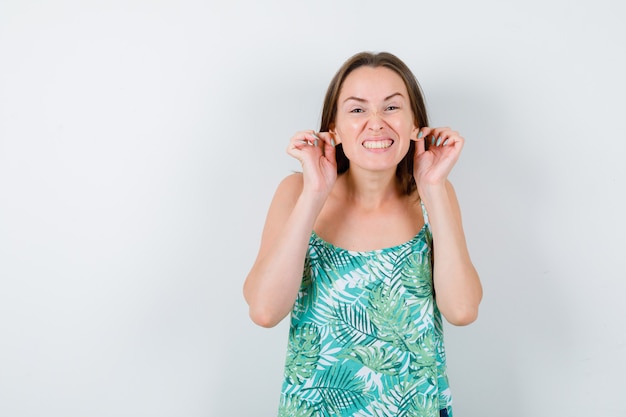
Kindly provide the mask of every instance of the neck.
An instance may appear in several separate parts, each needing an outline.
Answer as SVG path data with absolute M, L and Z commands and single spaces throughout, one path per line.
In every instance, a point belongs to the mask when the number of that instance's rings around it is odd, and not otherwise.
M 382 172 L 361 171 L 351 167 L 343 175 L 343 181 L 346 193 L 345 194 L 350 201 L 366 209 L 373 210 L 379 208 L 391 200 L 396 199 L 401 196 L 401 192 L 398 186 L 395 173 L 395 170 Z

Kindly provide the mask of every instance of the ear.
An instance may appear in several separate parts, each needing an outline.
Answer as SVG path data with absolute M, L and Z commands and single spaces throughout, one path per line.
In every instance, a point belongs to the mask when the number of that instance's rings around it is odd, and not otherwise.
M 414 127 L 411 133 L 411 138 L 412 140 L 416 140 L 420 129 L 419 128 L 414 126 Z
M 331 133 L 335 141 L 336 145 L 341 144 L 341 139 L 336 130 L 335 131 L 335 127 L 334 123 L 331 123 L 329 126 L 329 133 Z

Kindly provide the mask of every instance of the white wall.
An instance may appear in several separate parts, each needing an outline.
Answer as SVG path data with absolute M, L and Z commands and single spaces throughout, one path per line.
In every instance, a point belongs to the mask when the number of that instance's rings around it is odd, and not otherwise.
M 478 322 L 466 328 L 448 327 L 446 336 L 457 417 L 625 416 L 624 377 L 626 370 L 625 190 L 626 34 L 623 3 L 607 0 L 502 2 L 493 0 L 431 2 L 327 1 L 193 1 L 189 0 L 49 1 L 4 0 L 0 4 L 0 416 L 275 416 L 286 344 L 287 321 L 272 330 L 257 328 L 249 321 L 240 288 L 255 256 L 268 203 L 279 180 L 299 166 L 283 152 L 293 131 L 317 127 L 323 93 L 333 73 L 349 55 L 362 50 L 391 51 L 405 60 L 420 78 L 434 125 L 450 125 L 463 133 L 468 143 L 452 178 L 460 196 L 471 253 L 484 282 L 485 296 Z

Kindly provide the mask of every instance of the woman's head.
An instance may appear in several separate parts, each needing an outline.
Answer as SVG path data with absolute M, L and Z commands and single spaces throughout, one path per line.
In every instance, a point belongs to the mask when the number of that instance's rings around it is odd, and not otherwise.
M 357 69 L 365 66 L 375 68 L 382 67 L 392 71 L 400 77 L 406 87 L 414 124 L 417 127 L 428 126 L 428 119 L 421 89 L 415 77 L 407 66 L 398 58 L 392 54 L 384 52 L 375 54 L 366 52 L 361 52 L 348 59 L 336 73 L 329 86 L 325 97 L 321 121 L 320 131 L 329 131 L 334 129 L 337 118 L 338 102 L 346 78 Z M 415 143 L 410 140 L 410 145 L 407 153 L 397 166 L 396 175 L 400 185 L 406 194 L 411 194 L 416 188 L 415 181 L 413 177 L 413 160 L 415 149 Z M 344 152 L 342 146 L 338 145 L 336 150 L 337 170 L 340 175 L 349 168 L 349 161 Z

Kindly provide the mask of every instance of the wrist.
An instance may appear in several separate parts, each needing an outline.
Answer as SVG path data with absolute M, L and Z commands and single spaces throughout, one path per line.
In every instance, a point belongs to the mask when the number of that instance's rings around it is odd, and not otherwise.
M 446 186 L 447 180 L 431 182 L 424 181 L 417 182 L 417 189 L 425 193 L 438 193 L 446 191 Z
M 447 193 L 446 186 L 446 182 L 428 183 L 421 183 L 417 185 L 419 195 L 424 199 L 428 199 L 435 198 L 446 195 Z

